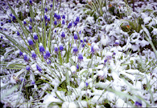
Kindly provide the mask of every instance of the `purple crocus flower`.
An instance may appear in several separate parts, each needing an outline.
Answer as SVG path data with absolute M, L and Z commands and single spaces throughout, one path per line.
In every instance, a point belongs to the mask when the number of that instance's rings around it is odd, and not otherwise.
M 63 49 L 63 45 L 60 45 L 59 47 L 60 51 L 63 51 L 64 47 Z
M 38 36 L 37 33 L 34 33 L 33 36 L 34 40 L 38 40 Z
M 47 58 L 47 64 L 51 64 L 51 60 L 48 60 Z
M 47 16 L 45 15 L 44 14 L 44 19 L 47 20 Z
M 56 19 L 58 15 L 55 13 L 54 12 L 54 16 Z
M 35 81 L 32 81 L 31 84 L 34 85 L 35 83 Z
M 81 61 L 83 60 L 83 55 L 81 54 L 78 55 L 78 60 Z
M 71 28 L 72 26 L 72 22 L 68 24 L 68 28 Z
M 62 22 L 63 26 L 65 23 L 65 21 L 63 19 Z
M 25 21 L 23 21 L 23 24 L 26 25 L 28 23 Z
M 30 46 L 34 44 L 33 40 L 29 37 L 28 38 L 28 42 Z
M 77 40 L 78 38 L 77 34 L 74 34 L 74 39 Z
M 79 17 L 77 17 L 75 21 L 78 23 L 79 21 Z
M 57 20 L 60 20 L 61 19 L 60 15 L 57 15 Z
M 51 4 L 50 7 L 51 9 L 53 6 L 53 4 Z
M 47 47 L 46 49 L 46 53 L 45 54 L 48 59 L 50 57 L 50 53 Z
M 56 47 L 55 46 L 54 50 L 57 54 L 58 52 L 58 48 Z
M 30 24 L 29 29 L 30 30 L 32 30 L 32 26 Z
M 36 67 L 39 72 L 41 72 L 42 71 L 41 66 L 40 68 L 37 64 Z
M 34 51 L 31 51 L 32 57 L 34 59 L 36 59 L 37 56 Z
M 19 55 L 22 56 L 23 54 L 24 53 L 19 50 Z
M 63 15 L 62 18 L 65 19 L 65 15 Z
M 18 32 L 17 30 L 17 35 L 20 36 L 19 30 Z
M 26 67 L 27 72 L 28 71 L 30 70 L 30 66 L 28 64 Z
M 54 25 L 57 25 L 57 21 L 54 21 Z
M 45 12 L 49 11 L 47 10 L 49 9 L 45 8 Z
M 79 65 L 77 63 L 76 67 L 78 71 L 79 68 Z
M 29 58 L 24 52 L 23 55 L 25 61 L 29 61 Z
M 77 46 L 74 46 L 73 51 L 75 55 L 78 53 L 78 49 Z
M 65 38 L 65 34 L 66 33 L 62 32 L 61 37 L 64 38 Z
M 140 107 L 142 107 L 142 102 L 138 101 L 136 101 L 135 104 L 135 106 Z
M 42 44 L 43 43 L 40 43 L 39 48 L 40 53 L 41 53 L 44 54 L 42 53 L 46 50 L 45 49 Z

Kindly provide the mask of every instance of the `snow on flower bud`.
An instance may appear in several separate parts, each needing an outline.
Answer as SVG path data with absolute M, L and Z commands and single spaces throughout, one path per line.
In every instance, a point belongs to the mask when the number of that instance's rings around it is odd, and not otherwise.
M 74 44 L 73 49 L 73 53 L 76 55 L 78 53 L 78 49 L 76 45 L 77 44 Z
M 78 60 L 81 61 L 83 60 L 83 55 L 81 54 L 78 55 Z
M 23 54 L 24 53 L 19 50 L 19 55 L 22 56 Z
M 74 34 L 74 39 L 77 40 L 78 38 L 77 34 Z
M 19 30 L 18 32 L 17 30 L 17 35 L 20 36 Z
M 63 21 L 62 19 L 62 25 L 66 24 L 65 23 L 64 19 Z
M 23 21 L 23 24 L 26 25 L 28 23 L 25 21 Z
M 29 37 L 28 36 L 28 41 L 29 45 L 33 45 L 34 44 L 33 40 Z
M 65 15 L 63 15 L 62 18 L 65 19 Z
M 57 21 L 54 21 L 54 25 L 57 25 Z
M 34 51 L 31 51 L 32 57 L 34 59 L 36 59 L 37 56 Z
M 26 67 L 26 70 L 30 71 L 28 70 L 30 70 L 30 66 L 28 64 Z
M 46 54 L 45 52 L 46 58 L 49 58 L 50 57 L 50 53 L 47 47 L 46 50 Z
M 43 47 L 42 43 L 40 43 L 39 48 L 40 53 L 41 53 L 45 52 L 45 48 Z
M 29 61 L 29 57 L 25 54 L 27 53 L 23 53 L 23 56 L 25 61 Z
M 115 43 L 116 46 L 120 45 L 119 44 L 119 40 L 116 40 Z
M 64 38 L 65 38 L 65 34 L 66 33 L 62 32 L 61 37 Z
M 58 53 L 58 47 L 55 47 L 54 49 L 55 53 Z
M 75 21 L 78 23 L 80 21 L 78 16 Z
M 32 30 L 32 26 L 30 24 L 29 29 L 30 30 Z
M 72 26 L 72 22 L 68 24 L 68 28 L 71 28 Z
M 37 33 L 34 33 L 33 36 L 34 40 L 38 40 L 38 36 Z
M 60 51 L 63 51 L 64 47 L 63 49 L 63 45 L 60 45 L 59 47 Z
M 37 64 L 36 67 L 39 72 L 41 72 L 42 71 L 41 66 L 40 68 Z

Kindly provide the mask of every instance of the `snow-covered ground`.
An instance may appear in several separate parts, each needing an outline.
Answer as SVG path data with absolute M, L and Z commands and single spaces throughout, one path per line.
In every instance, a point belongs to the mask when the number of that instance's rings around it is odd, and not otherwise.
M 157 106 L 157 24 L 157 3 L 152 0 L 148 2 L 135 2 L 134 6 L 135 11 L 131 8 L 132 4 L 128 4 L 120 0 L 105 1 L 85 0 L 80 3 L 79 0 L 69 0 L 68 2 L 65 0 L 44 0 L 39 2 L 36 0 L 18 0 L 12 1 L 4 0 L 0 2 L 0 26 L 1 66 L 0 79 L 1 77 L 1 101 L 4 105 L 4 107 L 42 107 L 46 108 L 59 107 L 65 108 L 90 107 L 141 107 L 153 107 Z

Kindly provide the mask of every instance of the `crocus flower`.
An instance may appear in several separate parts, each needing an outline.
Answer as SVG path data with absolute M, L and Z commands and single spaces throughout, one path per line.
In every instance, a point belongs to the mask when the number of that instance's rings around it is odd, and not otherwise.
M 61 19 L 60 15 L 57 15 L 57 20 L 60 20 Z
M 36 67 L 39 72 L 41 72 L 42 71 L 41 66 L 40 68 L 37 64 Z
M 27 53 L 23 53 L 23 56 L 25 61 L 29 61 L 29 57 L 25 54 Z
M 49 11 L 47 10 L 49 9 L 45 8 L 45 12 Z
M 18 32 L 17 30 L 17 35 L 20 36 L 19 30 Z
M 86 82 L 86 86 L 87 88 L 89 84 Z
M 78 38 L 77 34 L 74 34 L 74 39 L 77 40 Z
M 30 18 L 30 23 L 32 23 L 32 18 Z
M 79 68 L 79 65 L 77 63 L 76 67 L 78 71 Z
M 29 29 L 30 30 L 32 30 L 32 26 L 30 24 Z
M 50 64 L 51 62 L 52 61 L 47 59 L 47 64 Z
M 23 54 L 24 53 L 19 50 L 19 55 L 22 56 Z
M 40 43 L 39 48 L 40 53 L 41 53 L 44 54 L 42 53 L 46 50 L 45 49 L 42 44 L 43 43 Z
M 54 16 L 56 19 L 58 15 L 55 13 L 54 12 Z
M 33 40 L 29 37 L 28 36 L 28 41 L 29 45 L 33 45 L 34 44 Z
M 38 40 L 38 36 L 37 33 L 34 33 L 33 36 L 34 40 Z
M 28 64 L 26 67 L 27 72 L 28 71 L 30 70 L 30 66 Z
M 11 21 L 12 20 L 8 19 L 8 22 L 11 23 Z
M 79 54 L 78 56 L 78 60 L 81 61 L 83 60 L 83 58 L 82 54 Z
M 78 23 L 79 21 L 79 17 L 77 17 L 75 21 Z
M 57 54 L 58 52 L 58 48 L 56 47 L 55 46 L 54 50 Z
M 52 9 L 53 5 L 53 4 L 51 4 L 50 6 Z
M 68 28 L 71 28 L 72 26 L 72 22 L 68 24 Z
M 29 2 L 32 6 L 32 0 L 29 0 Z
M 47 20 L 47 16 L 45 15 L 44 14 L 44 19 Z
M 32 57 L 34 59 L 36 59 L 37 56 L 34 51 L 31 51 Z
M 78 49 L 77 46 L 74 46 L 73 51 L 75 55 L 78 53 Z
M 63 49 L 63 45 L 60 45 L 59 47 L 60 51 L 63 51 L 64 47 Z
M 65 21 L 63 19 L 62 22 L 63 26 L 65 23 Z
M 35 83 L 35 81 L 32 81 L 31 84 L 34 85 Z
M 65 15 L 63 15 L 62 18 L 65 19 Z
M 65 38 L 65 34 L 66 33 L 62 32 L 61 37 Z
M 138 101 L 136 101 L 135 104 L 135 106 L 140 107 L 142 107 L 142 102 Z
M 54 21 L 54 25 L 57 25 L 57 21 Z
M 119 40 L 116 40 L 115 43 L 116 46 L 120 45 L 119 44 Z
M 25 21 L 23 21 L 23 24 L 26 25 L 28 23 Z
M 45 54 L 48 59 L 50 57 L 50 53 L 47 47 L 46 49 L 46 53 Z

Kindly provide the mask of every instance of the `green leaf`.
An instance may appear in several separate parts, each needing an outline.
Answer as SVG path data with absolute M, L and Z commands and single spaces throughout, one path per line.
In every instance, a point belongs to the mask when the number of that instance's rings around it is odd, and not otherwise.
M 60 50 L 58 56 L 58 57 L 60 65 L 62 65 L 62 58 Z

